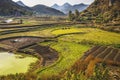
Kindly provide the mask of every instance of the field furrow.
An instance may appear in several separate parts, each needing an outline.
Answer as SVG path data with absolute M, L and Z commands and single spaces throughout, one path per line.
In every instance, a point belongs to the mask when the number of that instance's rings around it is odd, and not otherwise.
M 91 54 L 95 57 L 101 53 L 107 48 L 103 46 L 101 47 L 96 51 Z
M 112 49 L 113 48 L 106 48 L 106 50 L 101 53 L 96 57 L 99 58 L 103 58 L 103 59 L 109 54 Z
M 119 62 L 120 64 L 120 51 L 119 54 L 116 59 L 115 61 Z
M 110 54 L 106 59 L 106 60 L 110 60 L 113 61 L 115 56 L 117 55 L 118 51 L 118 49 L 113 49 L 112 54 L 111 52 L 111 56 Z

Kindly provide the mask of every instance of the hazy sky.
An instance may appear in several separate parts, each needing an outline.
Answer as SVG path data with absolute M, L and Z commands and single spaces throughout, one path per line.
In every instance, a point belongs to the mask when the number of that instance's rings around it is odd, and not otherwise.
M 90 4 L 95 0 L 20 0 L 23 2 L 28 6 L 33 6 L 37 4 L 43 4 L 49 6 L 51 6 L 56 3 L 60 5 L 62 5 L 67 2 L 73 5 L 74 4 L 85 3 L 86 4 Z M 18 0 L 12 0 L 15 1 L 20 1 Z

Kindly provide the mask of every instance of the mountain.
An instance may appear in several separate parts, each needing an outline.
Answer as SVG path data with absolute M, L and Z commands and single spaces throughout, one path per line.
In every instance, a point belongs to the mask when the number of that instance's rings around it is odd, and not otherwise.
M 87 8 L 88 9 L 81 13 L 81 16 L 86 16 L 91 17 L 91 16 L 97 19 L 99 19 L 99 21 L 107 22 L 112 21 L 119 21 L 120 19 L 120 0 L 96 0 Z
M 70 3 L 67 3 L 63 4 L 62 7 L 61 5 L 59 10 L 65 13 L 66 15 L 71 9 L 71 12 L 73 8 L 72 5 L 68 4 Z
M 60 7 L 58 4 L 54 4 L 52 7 L 52 8 L 57 9 Z
M 29 7 L 25 5 L 22 1 L 17 1 L 16 3 L 20 6 L 27 10 L 32 12 L 33 10 Z
M 16 3 L 21 6 L 26 7 L 26 5 L 21 1 L 17 1 Z
M 73 6 L 75 8 L 73 10 L 77 9 L 81 12 L 86 9 L 87 9 L 88 5 L 81 3 L 82 4 L 77 4 Z
M 66 8 L 72 7 L 72 5 L 68 3 L 63 4 L 61 7 Z
M 77 9 L 78 10 L 81 12 L 81 11 L 85 10 L 88 6 L 88 5 L 81 3 L 82 4 L 77 4 L 72 6 L 71 4 L 67 3 L 63 4 L 62 6 L 60 6 L 56 4 L 53 5 L 52 8 L 59 10 L 65 13 L 66 14 L 68 14 L 70 10 L 73 12 Z
M 36 14 L 43 15 L 66 15 L 62 12 L 60 12 L 60 11 L 47 6 L 43 5 L 37 5 L 31 8 L 36 12 L 38 13 Z
M 32 13 L 32 12 L 27 10 L 23 7 L 19 5 L 11 0 L 0 0 L 0 16 L 14 16 L 27 15 Z

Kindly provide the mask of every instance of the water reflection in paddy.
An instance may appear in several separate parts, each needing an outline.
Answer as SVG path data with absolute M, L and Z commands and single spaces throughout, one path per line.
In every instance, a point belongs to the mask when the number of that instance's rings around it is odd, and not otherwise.
M 6 52 L 0 52 L 0 75 L 17 74 L 15 73 L 23 73 L 27 72 L 28 68 L 29 70 L 29 66 L 32 62 L 33 63 L 37 61 L 37 58 L 29 56 L 25 56 L 25 57 L 21 55 L 17 55 L 12 53 Z

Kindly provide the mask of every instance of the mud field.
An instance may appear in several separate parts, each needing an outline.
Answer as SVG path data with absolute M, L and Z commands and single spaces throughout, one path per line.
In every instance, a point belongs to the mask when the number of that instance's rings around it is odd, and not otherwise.
M 17 38 L 14 38 L 1 40 L 0 43 L 1 44 L 6 46 L 4 47 L 3 48 L 9 51 L 14 51 L 19 49 L 25 47 L 35 44 L 35 43 L 44 41 L 44 39 L 37 38 L 27 37 L 21 37 Z
M 59 57 L 57 52 L 53 49 L 47 46 L 42 46 L 37 44 L 35 45 L 34 45 L 28 48 L 21 49 L 18 51 L 23 52 L 27 54 L 35 55 L 39 58 L 41 59 L 41 64 L 42 66 L 46 66 L 51 64 L 55 62 Z
M 0 45 L 2 45 L 2 47 L 0 47 L 0 50 L 6 51 L 4 50 L 11 52 L 17 52 L 31 55 L 35 56 L 39 58 L 41 62 L 40 61 L 41 65 L 46 66 L 51 64 L 55 62 L 58 58 L 58 53 L 54 50 L 51 48 L 47 46 L 42 46 L 37 44 L 37 43 L 45 41 L 45 39 L 38 38 L 32 37 L 16 37 L 18 38 L 14 38 L 4 39 L 0 40 Z

